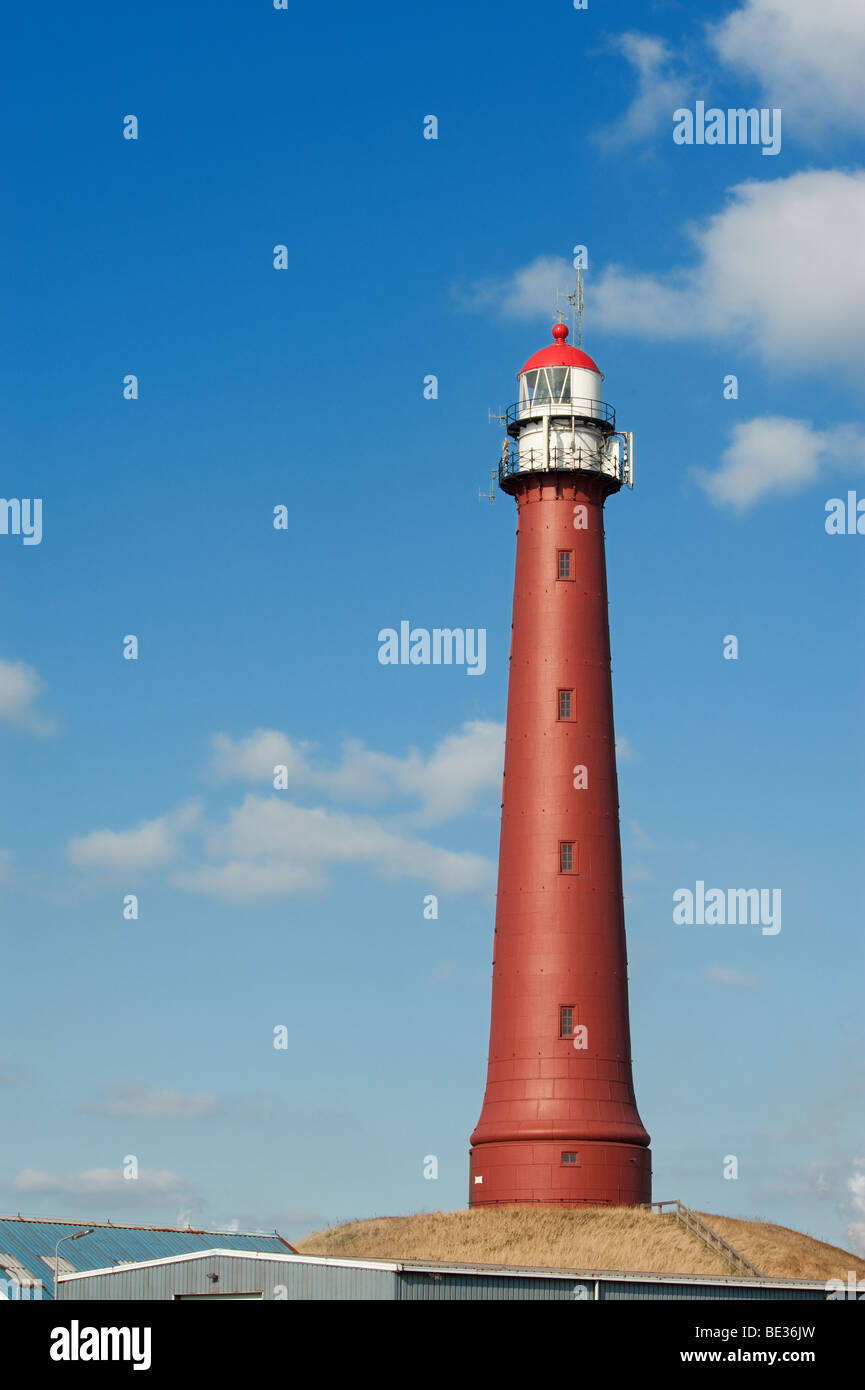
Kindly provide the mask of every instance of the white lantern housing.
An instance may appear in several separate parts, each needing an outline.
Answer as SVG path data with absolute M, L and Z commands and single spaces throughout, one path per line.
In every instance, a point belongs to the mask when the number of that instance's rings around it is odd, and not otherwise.
M 509 477 L 526 472 L 592 472 L 605 474 L 619 484 L 633 485 L 633 436 L 617 432 L 614 408 L 601 400 L 600 390 L 604 375 L 586 353 L 565 343 L 569 328 L 561 322 L 553 327 L 554 344 L 533 355 L 518 374 L 519 400 L 506 411 L 507 435 L 499 470 L 499 482 L 506 491 Z

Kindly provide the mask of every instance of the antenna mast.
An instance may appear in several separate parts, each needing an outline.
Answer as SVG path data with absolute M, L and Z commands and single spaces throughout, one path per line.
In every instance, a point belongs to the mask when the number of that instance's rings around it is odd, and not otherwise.
M 565 299 L 572 307 L 572 331 L 578 347 L 582 348 L 583 330 L 583 291 L 582 268 L 576 267 L 576 283 L 573 291 L 569 293 L 557 290 L 557 298 Z M 562 311 L 558 309 L 559 321 L 563 321 Z

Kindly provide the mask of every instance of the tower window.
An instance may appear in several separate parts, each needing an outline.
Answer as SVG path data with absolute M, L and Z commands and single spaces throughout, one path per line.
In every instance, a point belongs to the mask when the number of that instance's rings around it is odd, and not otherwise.
M 560 689 L 558 692 L 558 721 L 572 721 L 574 717 L 574 691 L 569 689 Z
M 560 1011 L 560 1037 L 564 1038 L 573 1036 L 573 1018 L 574 1010 L 573 1006 L 561 1006 Z
M 573 577 L 573 552 L 565 550 L 558 552 L 558 579 L 563 580 L 571 580 Z
M 560 855 L 560 872 L 569 874 L 574 872 L 574 853 L 575 847 L 573 842 L 561 842 L 559 847 Z
M 562 1166 L 579 1166 L 578 1152 L 572 1151 L 565 1151 L 567 1152 L 562 1152 L 561 1157 Z

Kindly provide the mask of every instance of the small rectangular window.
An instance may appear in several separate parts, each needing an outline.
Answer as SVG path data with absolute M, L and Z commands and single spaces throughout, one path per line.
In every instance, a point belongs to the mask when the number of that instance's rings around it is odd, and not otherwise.
M 571 1037 L 573 1034 L 573 1015 L 574 1011 L 573 1006 L 562 1006 L 560 1009 L 560 1037 Z
M 568 580 L 572 579 L 572 559 L 573 551 L 558 551 L 558 578 L 561 580 Z
M 558 720 L 563 721 L 572 721 L 574 716 L 573 712 L 574 708 L 574 693 L 572 690 L 562 689 L 558 691 Z
M 579 1166 L 578 1152 L 572 1151 L 568 1151 L 566 1152 L 562 1152 L 561 1161 L 563 1166 Z
M 574 842 L 560 842 L 560 873 L 574 873 Z

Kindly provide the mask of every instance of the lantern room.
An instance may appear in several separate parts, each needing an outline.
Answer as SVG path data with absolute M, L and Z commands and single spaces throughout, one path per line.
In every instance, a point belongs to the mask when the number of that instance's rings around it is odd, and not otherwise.
M 536 405 L 568 405 L 573 401 L 591 407 L 600 404 L 600 386 L 604 378 L 594 361 L 582 350 L 567 344 L 568 328 L 563 322 L 553 326 L 554 344 L 534 354 L 526 363 L 519 374 L 520 392 L 519 406 L 527 408 Z
M 619 485 L 632 483 L 632 436 L 617 433 L 614 408 L 601 400 L 602 373 L 588 353 L 567 343 L 568 326 L 558 322 L 552 329 L 554 343 L 531 356 L 518 375 L 520 399 L 505 412 L 506 434 L 499 470 L 499 483 L 507 492 L 514 489 L 508 485 L 517 474 L 544 471 L 584 471 L 604 474 Z

